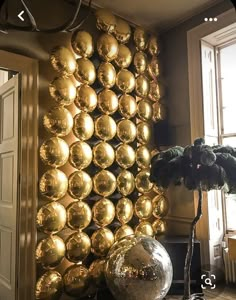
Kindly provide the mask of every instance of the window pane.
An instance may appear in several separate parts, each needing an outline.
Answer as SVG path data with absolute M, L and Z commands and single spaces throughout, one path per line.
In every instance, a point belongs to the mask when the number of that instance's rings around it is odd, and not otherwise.
M 223 138 L 223 145 L 228 146 L 236 147 L 236 137 L 226 137 L 228 138 Z

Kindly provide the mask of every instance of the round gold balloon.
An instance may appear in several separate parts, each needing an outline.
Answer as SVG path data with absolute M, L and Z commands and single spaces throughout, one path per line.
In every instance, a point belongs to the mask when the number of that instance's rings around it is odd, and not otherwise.
M 92 180 L 90 176 L 85 172 L 81 170 L 73 173 L 69 176 L 68 183 L 69 181 L 68 187 L 68 191 L 71 196 L 72 197 L 76 199 L 83 199 L 85 198 L 91 193 L 92 189 Z
M 37 280 L 35 292 L 35 299 L 40 300 L 50 299 L 51 300 L 56 300 L 60 298 L 63 292 L 63 283 L 61 274 L 55 271 L 50 270 L 45 273 Z
M 55 202 L 51 202 L 41 207 L 38 212 L 36 221 L 38 229 L 42 231 L 47 234 L 54 234 L 62 230 L 64 227 L 66 223 L 66 211 L 64 207 L 64 206 L 59 203 Z
M 106 115 L 101 115 L 95 122 L 95 134 L 98 138 L 106 141 L 110 140 L 115 137 L 116 131 L 116 122 L 110 116 Z
M 114 236 L 111 230 L 107 228 L 102 228 L 100 229 L 99 229 L 93 233 L 91 238 L 92 244 L 92 252 L 96 255 L 100 257 L 106 256 L 111 246 L 113 245 L 114 241 Z
M 93 217 L 93 221 L 99 226 L 103 227 L 109 225 L 113 220 L 115 216 L 115 208 L 113 203 L 109 200 L 105 198 L 102 198 L 102 199 L 95 203 L 92 209 Z
M 165 105 L 161 103 L 157 102 L 153 104 L 153 119 L 155 122 L 166 119 L 167 115 L 167 109 Z
M 131 121 L 126 119 L 122 120 L 117 124 L 117 135 L 120 140 L 125 143 L 130 143 L 134 141 L 136 137 L 136 128 L 135 124 Z
M 151 133 L 150 131 L 151 131 L 149 124 L 145 122 L 140 122 L 137 126 L 137 137 L 138 141 L 142 144 L 147 144 L 149 142 Z
M 75 31 L 72 36 L 71 44 L 73 49 L 75 53 L 83 57 L 91 57 L 94 51 L 94 48 L 93 39 L 89 32 L 83 31 Z
M 68 48 L 60 46 L 59 46 L 57 47 L 56 47 L 51 51 L 50 58 L 51 63 L 53 67 L 56 71 L 60 73 L 61 76 L 68 77 L 72 75 L 73 75 L 74 72 L 76 67 L 76 62 L 75 58 L 73 54 Z
M 105 89 L 101 91 L 98 95 L 98 107 L 101 112 L 105 114 L 113 114 L 118 108 L 118 99 L 117 95 L 111 90 L 106 88 Z
M 153 236 L 154 234 L 153 227 L 152 229 L 152 224 L 148 223 L 150 222 L 145 221 L 141 221 L 136 227 L 135 230 L 135 234 L 138 235 L 142 235 Z
M 135 153 L 134 149 L 130 146 L 126 144 L 122 144 L 117 148 L 116 153 L 116 160 L 117 162 L 120 166 L 121 167 L 125 169 L 130 168 L 135 162 Z
M 76 232 L 69 236 L 69 237 L 66 241 L 66 258 L 70 261 L 76 263 L 82 261 L 89 255 L 91 247 L 91 242 L 89 237 L 86 233 L 82 232 Z
M 135 86 L 135 78 L 134 76 L 129 70 L 125 69 L 121 69 L 117 74 L 116 80 L 116 84 L 119 89 L 120 90 L 125 93 L 130 93 L 134 90 Z
M 150 101 L 144 100 L 140 100 L 138 104 L 138 108 L 137 109 L 139 118 L 143 121 L 147 121 L 152 119 L 153 114 L 153 110 L 152 105 L 148 102 Z
M 132 201 L 127 198 L 124 197 L 118 200 L 116 207 L 116 217 L 120 222 L 121 224 L 125 224 L 129 222 L 132 219 L 133 215 L 133 210 L 134 210 Z
M 93 156 L 91 148 L 86 142 L 81 141 L 73 143 L 70 147 L 70 154 L 69 161 L 72 166 L 78 169 L 82 169 L 86 168 L 91 164 Z
M 149 179 L 150 175 L 150 171 L 148 170 L 143 170 L 139 172 L 136 177 L 135 180 L 137 190 L 141 193 L 145 193 L 150 191 L 152 188 L 153 186 L 153 182 L 152 184 Z
M 49 88 L 49 92 L 50 94 L 55 100 L 59 105 L 63 105 L 67 106 L 73 103 L 76 97 L 76 88 L 73 82 L 70 78 L 57 77 L 50 83 Z
M 118 47 L 118 54 L 115 60 L 114 61 L 116 65 L 120 68 L 128 68 L 130 65 L 132 61 L 132 54 L 129 48 L 126 46 L 122 44 L 121 43 Z
M 74 122 L 73 131 L 75 135 L 79 140 L 83 141 L 87 140 L 91 138 L 94 132 L 94 123 L 92 118 L 88 113 L 84 112 L 81 112 L 74 116 Z
M 143 75 L 139 75 L 136 79 L 136 83 L 135 88 L 136 94 L 141 97 L 147 97 L 149 93 L 150 85 L 149 80 Z
M 113 147 L 109 144 L 105 142 L 99 142 L 93 149 L 93 160 L 95 165 L 103 169 L 107 168 L 112 165 L 115 159 L 115 153 Z
M 93 179 L 94 190 L 95 192 L 96 193 L 102 196 L 106 197 L 110 195 L 115 192 L 116 186 L 116 177 L 111 172 L 106 170 L 102 170 L 95 175 Z
M 83 84 L 77 87 L 77 96 L 75 100 L 75 104 L 79 109 L 84 111 L 87 112 L 91 112 L 96 108 L 97 102 L 97 95 L 94 89 L 90 87 L 90 86 L 86 84 Z
M 154 81 L 151 81 L 150 83 L 150 87 L 148 97 L 149 99 L 155 102 L 159 100 L 160 98 L 160 88 L 158 83 Z
M 159 54 L 159 47 L 157 39 L 157 37 L 152 35 L 149 40 L 148 43 L 148 50 L 150 54 L 150 55 L 155 56 Z
M 135 187 L 135 180 L 133 174 L 127 170 L 122 170 L 119 174 L 117 178 L 117 188 L 120 193 L 125 196 L 126 196 L 132 193 Z
M 65 293 L 73 297 L 78 297 L 78 295 L 82 295 L 88 289 L 89 285 L 89 275 L 88 270 L 85 266 L 81 265 L 73 265 L 67 269 L 63 277 Z
M 133 229 L 129 226 L 125 224 L 126 225 L 123 225 L 116 230 L 115 233 L 115 241 L 117 241 L 127 236 L 134 234 L 134 233 Z
M 90 223 L 92 219 L 92 213 L 90 208 L 88 204 L 82 201 L 78 201 L 71 203 L 67 208 L 67 226 L 74 230 L 82 230 L 87 227 Z
M 110 88 L 114 86 L 116 78 L 116 71 L 114 67 L 111 63 L 107 62 L 102 62 L 99 66 L 97 73 L 97 75 L 98 79 L 102 86 L 106 88 Z
M 57 137 L 52 137 L 43 143 L 40 148 L 40 157 L 41 159 L 46 165 L 54 167 L 60 167 L 64 165 L 67 161 L 69 156 L 69 149 L 68 145 L 64 140 Z
M 117 22 L 116 18 L 108 9 L 102 8 L 101 9 L 97 9 L 95 13 L 96 19 L 97 28 L 100 30 L 111 33 L 114 32 Z
M 138 218 L 143 220 L 148 219 L 152 216 L 153 211 L 152 204 L 152 200 L 147 196 L 140 196 L 135 203 L 135 213 Z
M 127 43 L 129 41 L 131 34 L 131 29 L 128 23 L 122 19 L 121 18 L 117 18 L 116 20 L 116 24 L 114 34 L 117 40 L 121 43 Z
M 106 34 L 102 34 L 98 39 L 97 44 L 97 49 L 98 53 L 102 59 L 108 62 L 112 61 L 112 60 L 116 59 L 116 58 L 118 54 L 118 43 L 117 41 L 112 35 L 108 34 L 104 33 Z
M 142 74 L 146 71 L 147 65 L 147 58 L 145 53 L 141 51 L 139 51 L 135 53 L 134 58 L 134 65 L 135 69 L 138 74 Z
M 161 218 L 166 216 L 168 212 L 169 206 L 169 205 L 168 201 L 164 195 L 158 195 L 152 200 L 153 210 L 153 215 L 157 218 Z
M 72 129 L 73 125 L 73 118 L 70 112 L 65 108 L 61 106 L 51 108 L 48 113 L 44 115 L 43 122 L 43 124 L 46 130 L 52 134 L 62 137 L 68 135 Z
M 153 230 L 155 235 L 161 235 L 165 233 L 167 229 L 167 226 L 165 221 L 160 219 L 155 220 L 152 224 Z
M 68 186 L 68 180 L 66 175 L 61 171 L 57 169 L 51 169 L 47 171 L 46 171 L 41 178 L 39 184 L 39 189 L 41 194 L 49 199 L 53 201 L 59 200 L 60 199 L 66 194 Z
M 147 68 L 148 74 L 150 77 L 150 78 L 154 79 L 158 77 L 160 75 L 159 64 L 157 58 L 152 58 L 152 59 L 149 63 Z
M 104 273 L 106 261 L 105 259 L 97 259 L 93 261 L 89 268 L 89 275 L 92 282 L 93 283 L 94 283 L 96 287 L 104 287 L 106 282 L 105 281 L 105 277 Z
M 146 49 L 147 47 L 147 35 L 143 28 L 137 27 L 134 32 L 134 41 L 137 49 L 142 51 Z
M 151 156 L 149 151 L 148 148 L 142 145 L 143 146 L 139 146 L 136 151 L 136 162 L 139 168 L 144 169 L 149 167 L 150 165 L 151 160 Z
M 135 99 L 131 95 L 125 94 L 119 98 L 119 111 L 122 116 L 128 119 L 134 117 L 137 111 L 137 104 Z
M 65 255 L 65 245 L 62 239 L 57 236 L 53 235 L 40 241 L 37 246 L 36 251 L 36 261 L 41 264 L 43 268 L 48 269 L 52 269 L 59 265 Z
M 74 74 L 75 79 L 82 83 L 91 85 L 95 82 L 96 76 L 96 72 L 94 64 L 88 59 L 86 58 L 79 58 L 75 61 L 77 62 L 76 67 Z

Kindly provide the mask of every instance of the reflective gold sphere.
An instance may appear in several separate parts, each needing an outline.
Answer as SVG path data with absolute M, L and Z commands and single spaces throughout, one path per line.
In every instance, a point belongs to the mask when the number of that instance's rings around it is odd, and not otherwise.
M 53 167 L 60 167 L 64 165 L 67 161 L 69 156 L 69 149 L 68 145 L 64 140 L 57 137 L 52 137 L 44 142 L 41 146 L 40 149 L 40 157 L 43 162 L 47 165 Z
M 159 195 L 163 195 L 163 194 L 165 190 L 163 188 L 159 187 L 155 184 L 153 184 L 153 191 Z
M 36 221 L 38 229 L 47 234 L 54 234 L 62 230 L 64 227 L 66 223 L 66 211 L 64 207 L 64 206 L 59 203 L 55 202 L 51 202 L 41 207 L 38 212 Z
M 156 58 L 152 58 L 152 59 L 149 63 L 147 68 L 148 74 L 150 77 L 150 78 L 154 79 L 158 77 L 160 75 L 159 64 L 157 58 L 155 57 Z
M 153 114 L 153 110 L 152 106 L 149 101 L 145 100 L 140 100 L 138 104 L 138 108 L 137 109 L 139 118 L 143 121 L 147 121 L 152 119 Z
M 160 88 L 158 83 L 154 81 L 151 81 L 150 83 L 150 87 L 148 97 L 149 99 L 155 102 L 159 100 L 161 96 L 160 95 Z
M 134 76 L 129 70 L 125 69 L 121 69 L 117 74 L 116 80 L 116 84 L 119 89 L 120 90 L 125 93 L 130 93 L 134 90 L 135 86 L 135 78 Z
M 94 51 L 94 48 L 93 39 L 89 32 L 83 31 L 75 31 L 72 36 L 71 43 L 73 49 L 75 53 L 83 57 L 91 57 Z
M 133 210 L 134 210 L 132 201 L 129 199 L 124 197 L 118 200 L 116 207 L 116 217 L 119 221 L 121 224 L 125 224 L 129 222 L 132 219 L 133 215 Z
M 118 43 L 117 41 L 112 35 L 104 33 L 98 38 L 97 45 L 97 49 L 98 53 L 102 59 L 108 62 L 112 61 L 112 60 L 116 59 L 116 58 L 118 54 Z
M 106 256 L 111 246 L 113 245 L 114 241 L 114 236 L 111 230 L 107 228 L 102 228 L 100 229 L 99 229 L 93 233 L 91 238 L 92 244 L 92 252 L 96 255 L 100 257 Z
M 149 151 L 148 148 L 142 145 L 143 146 L 139 146 L 136 151 L 136 162 L 139 168 L 144 169 L 149 167 L 150 165 L 151 160 L 151 156 Z
M 140 122 L 137 126 L 137 138 L 139 142 L 139 143 L 143 144 L 147 144 L 148 143 L 150 139 L 151 131 L 149 124 L 145 122 Z
M 121 43 L 118 47 L 118 54 L 115 60 L 114 60 L 116 64 L 119 68 L 128 68 L 130 66 L 132 59 L 132 54 L 129 48 L 126 46 L 122 44 Z
M 116 71 L 114 67 L 111 63 L 107 62 L 102 62 L 99 66 L 97 73 L 97 75 L 98 79 L 102 86 L 106 88 L 110 88 L 114 86 L 116 78 Z
M 147 35 L 143 28 L 137 27 L 134 32 L 134 41 L 137 49 L 142 51 L 146 49 L 147 47 Z
M 157 39 L 157 37 L 152 35 L 149 40 L 148 43 L 148 52 L 151 54 L 149 55 L 155 56 L 159 54 L 159 47 Z
M 50 109 L 46 115 L 45 113 L 43 120 L 43 124 L 46 130 L 52 134 L 62 137 L 68 135 L 72 129 L 73 125 L 73 118 L 70 112 L 65 108 L 61 106 L 57 106 Z
M 59 105 L 63 105 L 67 106 L 73 103 L 76 97 L 76 88 L 73 82 L 70 78 L 57 77 L 50 83 L 49 88 L 49 92 L 52 98 L 56 99 L 55 100 Z
M 113 220 L 115 216 L 115 209 L 114 205 L 109 199 L 103 198 L 102 199 L 95 203 L 92 209 L 93 216 L 93 220 L 98 226 L 103 227 L 109 225 Z
M 145 53 L 141 51 L 139 51 L 135 53 L 134 58 L 134 63 L 133 61 L 135 69 L 138 74 L 142 74 L 146 71 L 147 65 L 147 57 Z
M 60 199 L 66 194 L 68 186 L 68 180 L 66 175 L 61 171 L 57 169 L 51 169 L 47 171 L 46 171 L 41 178 L 39 184 L 39 189 L 41 194 L 49 199 L 53 201 L 59 200 Z
M 167 229 L 166 221 L 160 219 L 156 219 L 152 224 L 153 230 L 155 235 L 161 235 L 165 233 Z
M 111 172 L 106 170 L 102 170 L 95 175 L 93 179 L 94 192 L 102 196 L 106 197 L 110 195 L 115 192 L 116 186 L 116 177 Z
M 119 111 L 122 116 L 128 119 L 134 117 L 137 111 L 137 105 L 136 100 L 132 96 L 127 94 L 123 94 L 119 99 Z
M 139 75 L 136 79 L 135 91 L 138 96 L 143 97 L 147 97 L 149 93 L 150 85 L 149 80 L 143 75 Z
M 167 109 L 165 105 L 161 103 L 157 102 L 153 104 L 153 119 L 155 122 L 166 119 L 167 115 Z
M 57 236 L 53 235 L 40 241 L 37 246 L 36 251 L 36 261 L 41 264 L 43 268 L 48 269 L 54 268 L 60 264 L 65 255 L 65 245 L 62 239 Z
M 132 228 L 126 224 L 124 225 L 123 225 L 116 230 L 115 233 L 115 241 L 117 241 L 127 236 L 134 234 L 134 232 Z
M 150 222 L 145 221 L 141 221 L 135 228 L 135 233 L 136 235 L 140 235 L 153 236 L 154 234 L 153 227 L 152 229 L 152 224 L 148 223 Z
M 75 58 L 73 54 L 68 48 L 60 46 L 53 48 L 50 55 L 50 60 L 53 67 L 56 71 L 60 73 L 61 76 L 66 77 L 72 76 L 74 72 L 76 67 L 76 62 Z
M 69 176 L 68 183 L 69 181 L 68 190 L 70 196 L 76 199 L 83 199 L 85 198 L 91 193 L 92 189 L 92 180 L 90 176 L 85 172 L 81 170 L 80 171 L 76 171 Z
M 149 179 L 150 175 L 150 171 L 148 170 L 141 170 L 136 176 L 135 181 L 137 190 L 141 193 L 145 193 L 150 191 L 152 188 L 153 186 L 153 182 L 152 184 Z
M 80 141 L 73 143 L 70 147 L 70 154 L 69 161 L 72 166 L 78 169 L 82 169 L 86 168 L 91 164 L 93 157 L 92 151 L 90 146 L 85 142 L 81 141 Z
M 109 144 L 105 142 L 99 142 L 93 149 L 93 160 L 95 165 L 103 169 L 107 168 L 112 165 L 115 159 L 115 153 L 113 147 Z
M 92 213 L 90 208 L 88 204 L 82 201 L 78 201 L 71 203 L 67 208 L 67 226 L 74 230 L 82 230 L 87 227 L 90 223 L 92 219 Z
M 86 58 L 79 58 L 75 61 L 77 62 L 76 67 L 74 74 L 75 79 L 82 83 L 91 85 L 95 82 L 96 76 L 96 72 L 94 64 L 88 59 Z
M 87 140 L 91 138 L 94 132 L 94 123 L 92 118 L 88 113 L 84 112 L 81 112 L 74 116 L 74 122 L 73 131 L 75 135 L 79 140 L 83 141 Z
M 135 180 L 133 174 L 127 170 L 122 170 L 119 174 L 117 178 L 117 188 L 120 193 L 125 196 L 126 196 L 132 193 L 135 187 Z
M 39 300 L 48 299 L 52 300 L 56 300 L 60 298 L 63 292 L 63 283 L 61 274 L 55 271 L 50 270 L 45 273 L 37 280 L 35 292 L 35 299 Z
M 112 90 L 104 88 L 98 95 L 98 107 L 101 112 L 105 114 L 113 114 L 118 108 L 118 98 L 117 96 Z
M 100 30 L 111 33 L 114 32 L 117 22 L 116 18 L 108 9 L 102 8 L 101 9 L 97 9 L 95 13 L 96 19 L 97 28 Z
M 89 268 L 89 274 L 91 282 L 97 287 L 104 287 L 106 282 L 105 281 L 105 277 L 104 273 L 106 260 L 104 259 L 97 259 L 93 261 Z
M 125 169 L 130 168 L 135 162 L 135 153 L 134 149 L 130 146 L 126 144 L 122 144 L 117 148 L 116 153 L 116 160 L 117 162 L 120 166 L 121 167 Z
M 158 195 L 152 200 L 153 210 L 153 215 L 157 218 L 161 218 L 166 216 L 168 212 L 169 209 L 169 205 L 168 201 L 164 195 Z
M 91 242 L 89 237 L 86 233 L 82 232 L 76 232 L 69 236 L 65 243 L 66 245 L 66 258 L 70 261 L 76 263 L 83 261 L 89 254 L 90 252 L 91 246 Z
M 140 196 L 135 203 L 135 213 L 138 218 L 143 220 L 148 219 L 152 216 L 153 211 L 152 204 L 152 200 L 147 196 Z
M 77 87 L 77 96 L 74 103 L 80 110 L 87 112 L 91 112 L 96 108 L 97 102 L 97 95 L 94 89 L 90 87 L 90 86 L 86 84 L 83 84 Z
M 110 140 L 115 137 L 116 131 L 116 123 L 114 120 L 114 119 L 107 115 L 101 115 L 95 122 L 95 134 L 98 138 L 106 141 Z
M 131 29 L 128 23 L 122 19 L 121 18 L 117 18 L 116 20 L 116 24 L 114 34 L 117 40 L 121 43 L 127 43 L 129 41 L 131 34 Z
M 117 135 L 120 140 L 125 143 L 130 143 L 134 141 L 136 137 L 136 128 L 135 124 L 131 121 L 126 119 L 122 120 L 117 124 Z

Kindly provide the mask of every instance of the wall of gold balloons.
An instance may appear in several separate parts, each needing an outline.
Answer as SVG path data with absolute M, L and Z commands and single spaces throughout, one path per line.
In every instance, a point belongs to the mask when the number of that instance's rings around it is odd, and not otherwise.
M 100 9 L 95 12 L 97 27 L 101 32 L 96 42 L 90 33 L 83 30 L 73 33 L 71 41 L 72 50 L 62 46 L 55 47 L 50 54 L 50 62 L 59 75 L 49 84 L 49 91 L 54 103 L 43 118 L 43 125 L 51 135 L 40 147 L 40 158 L 48 168 L 39 181 L 39 192 L 45 203 L 38 209 L 37 220 L 38 231 L 46 234 L 39 241 L 36 250 L 36 257 L 39 276 L 36 287 L 36 299 L 58 299 L 62 293 L 76 297 L 93 292 L 104 284 L 103 269 L 106 255 L 114 242 L 133 233 L 153 236 L 165 232 L 166 224 L 163 218 L 168 212 L 168 202 L 162 191 L 153 186 L 149 179 L 149 171 L 151 156 L 149 144 L 153 122 L 165 118 L 165 107 L 161 101 L 162 97 L 159 80 L 159 46 L 156 37 L 148 34 L 141 28 L 136 28 L 133 33 L 128 23 L 104 9 Z M 68 177 L 64 171 L 65 166 L 70 166 L 72 171 Z M 66 137 L 73 132 L 73 142 L 68 143 Z M 70 199 L 66 205 L 63 200 L 66 194 Z M 59 268 L 64 263 L 65 268 Z

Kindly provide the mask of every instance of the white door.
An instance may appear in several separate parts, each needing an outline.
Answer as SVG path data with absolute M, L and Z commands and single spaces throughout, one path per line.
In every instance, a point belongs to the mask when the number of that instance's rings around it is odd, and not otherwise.
M 18 122 L 18 98 L 18 77 L 17 75 L 0 87 L 0 300 L 15 300 L 16 284 L 17 250 L 16 252 L 17 242 L 17 223 L 18 191 L 17 187 L 18 161 L 18 133 L 19 129 Z

